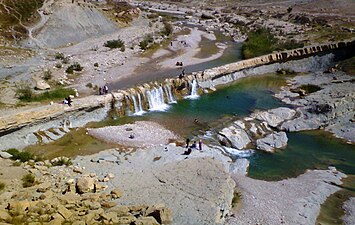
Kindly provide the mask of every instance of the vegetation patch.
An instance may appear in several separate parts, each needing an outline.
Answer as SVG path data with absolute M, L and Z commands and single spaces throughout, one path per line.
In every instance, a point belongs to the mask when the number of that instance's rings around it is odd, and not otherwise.
M 6 150 L 6 152 L 12 155 L 11 159 L 14 160 L 18 160 L 22 162 L 26 162 L 30 160 L 35 160 L 35 156 L 31 153 L 24 151 L 20 151 L 14 148 Z
M 264 28 L 260 28 L 260 29 L 248 33 L 248 38 L 245 42 L 242 47 L 242 50 L 243 58 L 246 59 L 255 57 L 268 54 L 274 52 L 272 51 L 277 51 L 296 48 L 303 47 L 303 45 L 304 44 L 293 41 L 282 42 L 276 39 L 272 33 L 268 30 Z
M 27 84 L 21 84 L 17 86 L 16 93 L 17 97 L 22 101 L 27 102 L 37 102 L 54 100 L 63 99 L 69 96 L 70 95 L 74 95 L 75 91 L 72 89 L 68 89 L 61 87 L 58 88 L 53 90 L 43 92 L 43 93 L 38 94 L 34 93 L 33 89 Z
M 152 35 L 148 34 L 149 35 L 146 35 L 144 39 L 139 43 L 140 48 L 143 50 L 144 50 L 148 49 L 150 45 L 154 42 L 154 37 L 153 39 Z
M 56 158 L 56 160 L 52 160 L 52 166 L 61 166 L 65 165 L 67 166 L 72 165 L 71 159 L 66 157 L 58 157 L 60 158 Z
M 173 27 L 169 22 L 165 21 L 162 23 L 164 24 L 164 28 L 162 29 L 161 34 L 163 36 L 170 36 L 173 32 Z
M 83 67 L 77 62 L 75 62 L 66 69 L 66 73 L 71 74 L 75 73 L 74 72 L 74 71 L 79 72 L 83 70 Z
M 36 184 L 36 180 L 34 175 L 30 174 L 27 174 L 23 176 L 21 180 L 22 180 L 22 184 L 24 188 L 34 186 Z
M 110 40 L 106 42 L 105 42 L 104 46 L 107 47 L 111 49 L 120 48 L 124 47 L 124 41 L 121 40 L 121 39 L 118 39 L 114 40 Z

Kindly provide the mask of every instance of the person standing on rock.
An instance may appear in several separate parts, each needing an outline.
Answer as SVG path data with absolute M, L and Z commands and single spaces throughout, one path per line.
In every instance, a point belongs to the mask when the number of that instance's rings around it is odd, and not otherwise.
M 202 140 L 200 139 L 198 144 L 199 146 L 199 150 L 202 151 Z
M 186 140 L 186 148 L 190 147 L 189 146 L 190 140 L 188 137 Z

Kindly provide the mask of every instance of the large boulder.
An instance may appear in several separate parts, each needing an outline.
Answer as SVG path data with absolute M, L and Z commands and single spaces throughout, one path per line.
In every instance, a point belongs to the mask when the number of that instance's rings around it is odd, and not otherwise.
M 263 150 L 268 152 L 272 152 L 276 149 L 282 148 L 286 146 L 287 144 L 288 139 L 286 133 L 284 132 L 273 132 L 265 137 L 256 141 L 257 149 Z
M 238 127 L 232 125 L 232 126 L 222 129 L 223 130 L 219 132 L 217 137 L 220 143 L 226 146 L 235 148 L 240 149 L 244 149 L 250 142 L 249 136 L 247 134 L 244 130 Z
M 12 155 L 7 152 L 3 151 L 0 151 L 0 157 L 6 159 L 8 159 L 12 157 Z
M 36 80 L 36 89 L 41 90 L 46 90 L 51 88 L 50 86 L 46 81 L 42 80 L 38 80 L 37 82 Z
M 79 194 L 81 194 L 89 192 L 93 192 L 95 189 L 95 179 L 90 177 L 81 177 L 77 179 L 76 185 L 76 189 Z
M 280 108 L 273 109 L 266 111 L 254 113 L 253 116 L 255 118 L 262 121 L 266 121 L 271 127 L 276 127 L 280 124 L 286 120 L 292 119 L 295 116 L 296 112 L 295 110 L 284 107 L 278 107 Z

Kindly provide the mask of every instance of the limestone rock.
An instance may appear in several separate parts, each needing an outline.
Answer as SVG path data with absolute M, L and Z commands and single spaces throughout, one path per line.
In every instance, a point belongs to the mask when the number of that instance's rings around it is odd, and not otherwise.
M 155 218 L 151 216 L 147 217 L 139 217 L 135 223 L 135 224 L 140 225 L 159 225 L 159 224 Z
M 120 198 L 123 194 L 123 192 L 119 189 L 117 188 L 111 191 L 111 193 L 112 197 L 115 198 Z
M 10 214 L 6 211 L 2 209 L 0 209 L 0 221 L 9 221 L 11 218 Z
M 38 80 L 36 83 L 36 89 L 41 90 L 43 90 L 50 89 L 50 85 L 46 82 L 43 80 Z
M 286 146 L 287 144 L 288 139 L 286 133 L 284 132 L 274 132 L 261 139 L 258 139 L 256 143 L 257 145 L 257 149 L 263 150 L 268 152 L 272 152 L 276 149 L 282 148 Z
M 72 212 L 64 207 L 63 205 L 59 205 L 57 209 L 57 212 L 66 220 L 67 220 L 72 216 Z
M 81 194 L 89 192 L 93 192 L 95 188 L 95 179 L 94 179 L 90 177 L 80 177 L 82 178 L 78 178 L 76 184 L 76 188 L 78 193 Z
M 243 129 L 235 127 L 236 126 L 231 126 L 221 130 L 218 134 L 218 139 L 220 142 L 220 143 L 229 147 L 237 148 L 238 149 L 242 149 L 246 147 L 250 142 L 249 136 L 247 134 Z
M 0 157 L 6 159 L 8 159 L 12 157 L 12 155 L 6 152 L 2 151 L 0 151 Z
M 268 110 L 269 111 L 259 112 L 252 115 L 252 116 L 259 120 L 265 121 L 272 127 L 276 127 L 280 124 L 286 120 L 292 119 L 295 116 L 296 112 L 295 110 L 284 107 L 279 107 L 279 108 Z

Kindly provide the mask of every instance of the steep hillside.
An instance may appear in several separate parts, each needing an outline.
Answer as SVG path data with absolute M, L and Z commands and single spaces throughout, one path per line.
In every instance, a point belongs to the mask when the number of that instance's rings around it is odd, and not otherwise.
M 34 37 L 45 46 L 53 48 L 66 45 L 70 43 L 76 43 L 92 37 L 114 32 L 117 28 L 115 24 L 108 19 L 97 9 L 92 4 L 62 3 L 55 3 L 50 10 L 53 13 L 49 15 L 49 18 L 42 28 L 37 33 Z
M 27 32 L 26 25 L 36 20 L 38 17 L 37 9 L 41 7 L 44 0 L 0 0 L 0 44 L 9 41 L 17 40 L 22 38 L 27 37 Z

